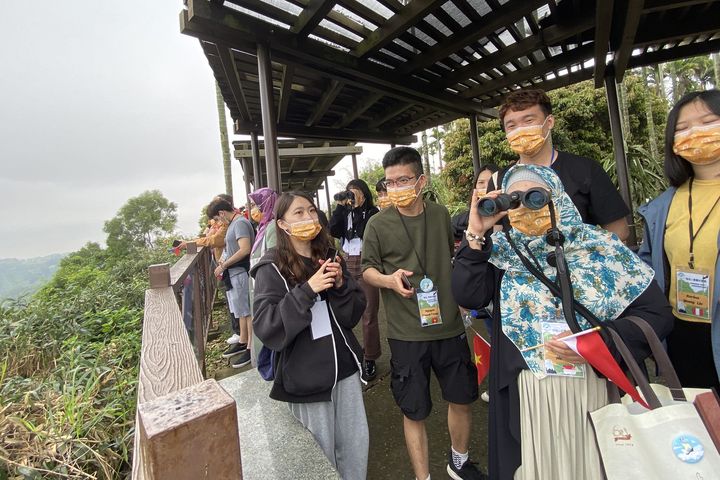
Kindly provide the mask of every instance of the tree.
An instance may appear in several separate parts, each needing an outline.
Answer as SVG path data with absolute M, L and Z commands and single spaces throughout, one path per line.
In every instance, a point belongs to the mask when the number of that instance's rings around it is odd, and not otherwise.
M 138 196 L 130 199 L 120 209 L 114 218 L 105 222 L 104 231 L 108 234 L 106 244 L 111 252 L 123 255 L 131 252 L 136 249 L 152 248 L 156 239 L 163 233 L 169 234 L 174 230 L 177 221 L 176 204 L 167 200 L 159 190 L 145 191 Z
M 223 97 L 218 83 L 216 81 L 216 100 L 219 118 L 219 124 L 221 145 L 223 157 L 223 165 L 226 193 L 232 196 L 233 194 L 232 182 L 231 159 L 229 150 L 225 108 Z
M 359 173 L 357 178 L 364 180 L 368 185 L 372 193 L 374 198 L 377 199 L 377 196 L 375 191 L 375 187 L 377 183 L 380 179 L 384 178 L 384 170 L 381 163 L 371 161 L 365 165 Z

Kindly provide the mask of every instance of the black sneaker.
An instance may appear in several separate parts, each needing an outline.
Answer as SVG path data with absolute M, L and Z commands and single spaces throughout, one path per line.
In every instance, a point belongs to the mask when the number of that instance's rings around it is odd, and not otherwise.
M 363 365 L 363 376 L 366 381 L 371 381 L 375 379 L 377 374 L 376 368 L 376 364 L 374 360 L 364 360 Z
M 450 477 L 455 480 L 487 480 L 489 477 L 480 471 L 477 467 L 477 463 L 473 462 L 468 459 L 459 470 L 455 465 L 452 456 L 452 450 L 448 454 L 448 461 L 447 472 Z
M 251 358 L 250 351 L 246 350 L 232 362 L 232 367 L 235 368 L 240 368 L 250 363 L 251 362 Z
M 247 344 L 241 343 L 236 343 L 231 345 L 223 352 L 222 357 L 227 359 L 247 351 Z

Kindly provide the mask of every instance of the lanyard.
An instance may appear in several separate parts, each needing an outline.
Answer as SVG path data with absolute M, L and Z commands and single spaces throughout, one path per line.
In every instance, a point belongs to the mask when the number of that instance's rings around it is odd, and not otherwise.
M 694 260 L 694 242 L 700 231 L 706 223 L 713 211 L 720 201 L 720 197 L 718 197 L 706 216 L 705 217 L 696 231 L 694 231 L 692 213 L 692 188 L 694 177 L 691 177 L 689 183 L 689 196 L 688 200 L 689 220 L 689 233 L 690 241 L 689 256 L 689 266 L 691 269 L 695 269 Z
M 423 235 L 425 243 L 424 248 L 425 246 L 423 257 L 425 261 L 421 260 L 420 256 L 417 251 L 414 244 L 413 240 L 405 223 L 402 215 L 396 210 L 399 216 L 407 236 L 410 243 L 422 270 L 424 277 L 427 277 L 427 273 L 425 268 L 427 257 L 427 247 L 428 249 L 427 240 L 427 222 L 426 207 L 427 206 L 423 205 L 423 220 L 424 226 L 423 231 Z

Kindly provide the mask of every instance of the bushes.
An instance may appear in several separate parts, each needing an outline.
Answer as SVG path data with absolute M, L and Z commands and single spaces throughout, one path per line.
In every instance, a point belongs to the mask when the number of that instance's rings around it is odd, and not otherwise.
M 150 264 L 167 262 L 171 257 L 164 248 L 140 251 L 132 257 L 114 258 L 95 244 L 89 244 L 65 258 L 53 279 L 26 304 L 6 302 L 0 306 L 0 471 L 0 480 L 6 472 L 15 478 L 123 478 L 128 472 L 134 421 L 144 295 L 147 284 L 147 268 Z

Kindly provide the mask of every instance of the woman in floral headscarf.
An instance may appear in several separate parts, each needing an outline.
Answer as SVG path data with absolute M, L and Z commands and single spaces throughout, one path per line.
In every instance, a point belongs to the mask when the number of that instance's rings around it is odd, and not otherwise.
M 453 293 L 459 305 L 471 309 L 494 303 L 490 371 L 489 473 L 492 479 L 602 479 L 603 473 L 587 413 L 607 404 L 606 380 L 598 377 L 583 359 L 557 338 L 571 333 L 560 303 L 545 285 L 532 274 L 516 254 L 515 247 L 551 280 L 556 280 L 556 271 L 546 260 L 554 248 L 546 242 L 545 235 L 551 226 L 550 204 L 536 211 L 522 206 L 493 216 L 478 216 L 477 202 L 473 202 L 466 237 L 455 258 L 453 277 Z M 549 168 L 530 165 L 515 165 L 503 178 L 503 192 L 521 192 L 536 187 L 549 191 L 560 231 L 565 239 L 564 248 L 575 300 L 623 337 L 636 359 L 643 360 L 650 352 L 642 333 L 624 317 L 635 314 L 650 323 L 661 339 L 668 334 L 672 325 L 672 314 L 662 292 L 654 281 L 652 270 L 613 235 L 598 227 L 584 224 L 556 174 Z M 505 232 L 493 232 L 493 226 L 505 216 L 510 220 Z M 576 323 L 584 330 L 591 326 L 586 319 L 575 314 Z M 501 192 L 495 191 L 487 195 L 494 198 Z

